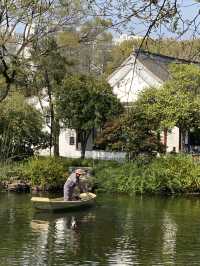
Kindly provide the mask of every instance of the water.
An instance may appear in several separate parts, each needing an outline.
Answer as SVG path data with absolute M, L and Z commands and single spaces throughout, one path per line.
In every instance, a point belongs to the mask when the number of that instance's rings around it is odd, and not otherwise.
M 65 265 L 69 266 L 74 265 L 88 266 L 111 265 L 115 266 L 138 265 L 200 265 L 200 198 L 173 198 L 151 197 L 136 197 L 132 198 L 124 196 L 99 196 L 96 207 L 82 211 L 66 213 L 49 213 L 35 212 L 32 207 L 30 201 L 31 195 L 18 195 L 14 194 L 0 193 L 0 266 L 23 266 L 42 265 L 55 266 Z M 72 224 L 77 225 L 72 230 Z

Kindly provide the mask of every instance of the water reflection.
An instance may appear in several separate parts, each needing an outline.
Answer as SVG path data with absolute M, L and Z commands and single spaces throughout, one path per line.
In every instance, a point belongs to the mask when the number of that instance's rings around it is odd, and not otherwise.
M 57 254 L 60 258 L 60 256 L 65 256 L 66 253 L 75 256 L 77 256 L 80 250 L 81 233 L 80 230 L 82 224 L 85 223 L 95 222 L 95 214 L 87 211 L 86 212 L 72 213 L 63 213 L 59 214 L 53 213 L 46 214 L 40 213 L 35 213 L 32 220 L 30 224 L 32 231 L 37 233 L 38 237 L 37 242 L 40 247 L 46 248 L 48 254 L 49 253 Z M 44 255 L 44 249 L 39 249 L 36 253 L 36 257 L 42 257 L 42 253 Z M 45 263 L 45 261 L 42 262 Z
M 183 198 L 137 197 L 133 198 L 125 197 L 98 197 L 98 207 L 82 211 L 66 213 L 51 213 L 35 212 L 30 203 L 30 196 L 26 195 L 0 194 L 0 234 L 1 238 L 0 245 L 0 266 L 19 266 L 23 265 L 35 266 L 39 265 L 46 266 L 68 266 L 75 265 L 88 266 L 92 265 L 105 266 L 115 265 L 119 266 L 134 265 L 199 265 L 200 257 L 199 249 L 200 245 L 200 225 L 199 221 L 200 213 L 200 200 L 197 198 Z
M 176 246 L 176 239 L 177 229 L 177 225 L 170 215 L 167 211 L 164 212 L 163 223 L 163 247 L 162 249 L 164 261 L 165 263 L 174 262 L 175 264 Z

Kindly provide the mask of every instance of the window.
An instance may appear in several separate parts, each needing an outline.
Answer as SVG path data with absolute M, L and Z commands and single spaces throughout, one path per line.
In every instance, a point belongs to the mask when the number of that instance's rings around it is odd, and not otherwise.
M 72 145 L 76 144 L 75 143 L 75 138 L 72 136 L 70 136 L 69 140 L 69 144 Z

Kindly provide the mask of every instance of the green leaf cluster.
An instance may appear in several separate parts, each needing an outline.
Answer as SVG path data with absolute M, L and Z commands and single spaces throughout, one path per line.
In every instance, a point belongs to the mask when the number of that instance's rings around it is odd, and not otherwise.
M 107 192 L 117 192 L 133 194 L 134 193 L 165 193 L 169 194 L 178 193 L 189 193 L 200 192 L 200 167 L 199 163 L 193 161 L 192 156 L 178 155 L 166 155 L 152 160 L 145 164 L 140 162 L 140 158 L 133 162 L 122 164 L 109 165 L 109 163 L 103 163 L 98 165 L 95 170 L 95 174 L 99 190 Z
M 7 159 L 21 159 L 25 157 L 33 154 L 34 150 L 44 147 L 48 145 L 46 133 L 42 132 L 42 127 L 43 121 L 40 112 L 35 109 L 32 105 L 28 104 L 24 97 L 20 94 L 14 93 L 4 101 L 0 103 L 0 148 L 1 152 L 0 157 L 2 160 Z
M 77 129 L 90 130 L 95 127 L 99 127 L 103 125 L 108 119 L 114 116 L 120 112 L 121 108 L 119 101 L 114 95 L 110 86 L 106 81 L 89 76 L 82 75 L 78 76 L 73 75 L 65 78 L 62 88 L 58 91 L 57 98 L 57 107 L 61 118 L 65 125 L 72 128 Z
M 139 96 L 136 106 L 140 106 L 143 110 L 148 120 L 155 124 L 155 128 L 159 128 L 162 130 L 166 129 L 171 129 L 176 126 L 183 128 L 186 130 L 196 126 L 198 128 L 200 121 L 200 96 L 199 92 L 200 84 L 200 76 L 199 67 L 194 65 L 185 65 L 172 65 L 170 69 L 171 76 L 170 80 L 165 83 L 161 88 L 148 88 L 143 91 Z
M 22 175 L 28 180 L 29 180 L 32 186 L 39 186 L 41 189 L 46 190 L 52 190 L 56 188 L 62 188 L 63 185 L 67 177 L 68 173 L 68 168 L 62 159 L 57 158 L 53 157 L 42 158 L 38 157 L 40 158 L 34 158 L 30 159 L 27 163 L 22 166 Z

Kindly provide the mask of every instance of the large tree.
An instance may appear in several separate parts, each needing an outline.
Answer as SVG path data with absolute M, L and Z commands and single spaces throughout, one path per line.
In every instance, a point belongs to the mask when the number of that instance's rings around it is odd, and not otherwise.
M 15 93 L 10 95 L 7 99 L 0 104 L 0 160 L 13 159 L 21 159 L 25 157 L 33 154 L 37 149 L 44 148 L 48 147 L 48 135 L 42 131 L 43 124 L 43 120 L 41 116 L 41 113 L 28 103 L 23 96 Z
M 42 39 L 42 38 L 59 30 L 61 26 L 66 26 L 76 22 L 82 15 L 80 7 L 73 1 L 67 3 L 64 1 L 29 0 L 23 1 L 15 0 L 3 0 L 0 4 L 0 71 L 6 81 L 6 85 L 0 92 L 0 101 L 6 98 L 12 84 L 18 81 L 18 77 L 17 76 L 19 67 L 25 64 L 30 68 L 31 66 L 30 59 L 31 61 L 29 50 L 33 43 L 37 46 L 37 41 Z M 43 54 L 46 51 L 42 51 Z
M 186 132 L 192 128 L 198 128 L 200 125 L 200 96 L 199 92 L 200 80 L 200 76 L 199 67 L 194 65 L 173 65 L 171 68 L 171 79 L 164 84 L 162 88 L 148 88 L 141 92 L 136 103 L 133 104 L 133 106 L 139 106 L 144 116 L 149 122 L 153 130 L 166 131 L 170 131 L 175 125 L 179 128 L 181 132 L 180 147 L 183 152 L 184 150 L 184 143 Z
M 56 91 L 60 89 L 63 79 L 67 72 L 67 68 L 72 64 L 71 60 L 70 62 L 61 54 L 62 50 L 58 49 L 58 45 L 55 38 L 50 37 L 43 40 L 37 48 L 32 50 L 32 57 L 34 64 L 34 68 L 28 73 L 31 78 L 29 81 L 28 91 L 33 89 L 32 94 L 37 95 L 41 107 L 41 111 L 46 119 L 50 132 L 50 155 L 51 153 L 51 149 L 53 146 L 54 155 L 59 157 L 59 135 L 60 131 L 59 120 L 55 108 L 55 99 Z M 40 52 L 44 49 L 44 47 L 50 51 L 44 56 L 40 56 Z
M 108 83 L 104 80 L 95 78 L 91 76 L 80 75 L 74 76 L 65 77 L 62 88 L 58 91 L 57 96 L 57 106 L 60 117 L 62 121 L 66 127 L 75 129 L 80 138 L 81 148 L 81 157 L 84 159 L 87 142 L 90 135 L 95 128 L 101 128 L 107 120 L 108 120 L 120 113 L 122 109 L 120 102 L 112 92 L 112 90 Z

